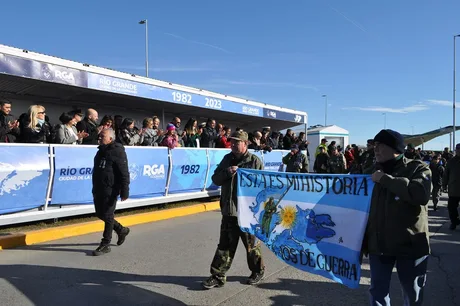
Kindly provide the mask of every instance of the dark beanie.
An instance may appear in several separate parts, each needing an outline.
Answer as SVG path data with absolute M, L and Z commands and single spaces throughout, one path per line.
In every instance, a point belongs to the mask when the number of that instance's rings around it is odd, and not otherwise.
M 386 129 L 382 130 L 374 137 L 374 141 L 377 142 L 382 143 L 392 148 L 397 152 L 402 154 L 405 150 L 404 138 L 401 134 L 393 130 L 389 129 Z

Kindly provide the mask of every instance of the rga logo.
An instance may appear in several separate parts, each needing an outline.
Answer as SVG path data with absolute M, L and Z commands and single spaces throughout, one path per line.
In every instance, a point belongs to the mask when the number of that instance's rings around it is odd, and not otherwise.
M 42 66 L 42 74 L 45 79 L 51 81 L 57 79 L 57 80 L 61 80 L 67 82 L 75 83 L 75 79 L 74 74 L 70 72 L 57 70 L 56 68 L 53 69 L 50 65 L 46 64 Z
M 163 164 L 159 165 L 156 164 L 152 165 L 144 165 L 143 172 L 143 176 L 147 176 L 151 178 L 156 178 L 156 179 L 165 177 L 165 167 Z
M 139 174 L 140 170 L 140 168 L 135 164 L 130 164 L 128 168 L 129 168 L 130 180 L 134 181 L 135 180 L 136 180 Z
M 274 111 L 267 110 L 267 116 L 269 117 L 276 118 L 277 116 L 276 112 Z
M 65 71 L 63 71 L 55 70 L 55 78 L 60 79 L 64 81 L 69 81 L 73 83 L 75 83 L 75 79 L 73 73 Z
M 302 118 L 302 116 L 298 115 L 296 115 L 294 119 L 296 123 L 297 122 L 300 122 Z

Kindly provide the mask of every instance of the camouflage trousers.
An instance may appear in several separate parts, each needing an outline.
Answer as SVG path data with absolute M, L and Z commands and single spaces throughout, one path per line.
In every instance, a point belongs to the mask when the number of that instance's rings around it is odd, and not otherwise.
M 226 273 L 230 268 L 235 255 L 240 237 L 246 250 L 246 254 L 248 266 L 251 272 L 258 273 L 262 272 L 265 269 L 262 258 L 260 241 L 254 236 L 244 232 L 242 232 L 239 226 L 237 217 L 223 216 L 221 222 L 220 237 L 218 246 L 211 265 L 211 275 L 216 277 L 225 281 L 225 277 Z

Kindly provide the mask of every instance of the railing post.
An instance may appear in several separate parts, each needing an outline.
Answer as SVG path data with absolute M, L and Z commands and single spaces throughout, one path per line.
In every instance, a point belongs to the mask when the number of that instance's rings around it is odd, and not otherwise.
M 172 172 L 173 166 L 172 150 L 168 148 L 168 156 L 169 164 L 168 175 L 165 188 L 165 196 L 168 196 L 169 192 L 169 186 Z
M 46 198 L 45 200 L 44 211 L 47 211 L 48 205 L 50 203 L 51 199 L 52 188 L 53 184 L 55 171 L 54 164 L 54 148 L 51 144 L 48 147 L 49 152 L 48 156 L 49 156 L 50 167 L 49 180 L 47 188 Z

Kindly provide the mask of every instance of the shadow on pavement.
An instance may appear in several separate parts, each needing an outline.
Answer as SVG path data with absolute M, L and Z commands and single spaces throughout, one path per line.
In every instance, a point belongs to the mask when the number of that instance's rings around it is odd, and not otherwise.
M 155 277 L 107 271 L 28 265 L 2 265 L 0 269 L 0 276 L 12 285 L 29 299 L 31 303 L 38 306 L 61 305 L 69 306 L 77 305 L 187 305 L 178 300 L 153 291 L 156 286 L 151 284 L 139 284 L 139 282 L 150 282 L 155 281 Z
M 40 251 L 61 252 L 82 253 L 88 256 L 93 256 L 92 254 L 93 250 L 99 246 L 99 243 L 88 243 L 84 244 L 43 244 L 33 245 L 13 248 L 9 251 L 20 250 L 29 250 Z
M 353 290 L 335 283 L 327 282 L 316 282 L 301 280 L 297 280 L 280 278 L 278 283 L 263 283 L 258 286 L 259 288 L 278 291 L 286 291 L 286 294 L 281 294 L 270 297 L 274 304 L 272 305 L 348 305 L 351 300 L 354 305 L 367 305 L 369 300 L 366 291 L 369 286 L 361 285 L 359 289 Z

